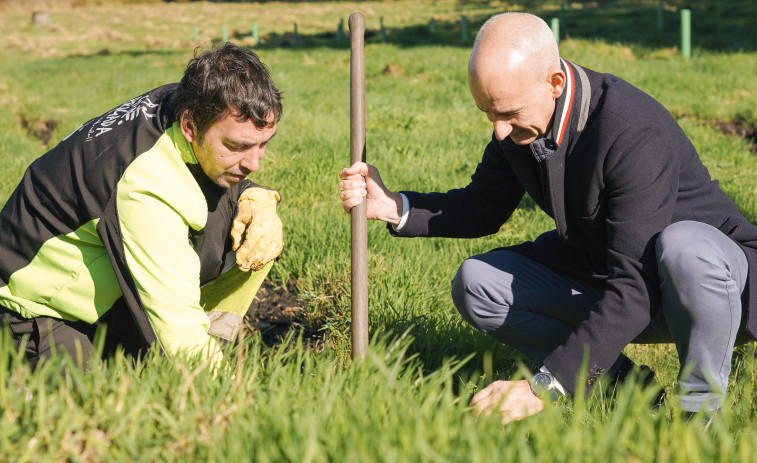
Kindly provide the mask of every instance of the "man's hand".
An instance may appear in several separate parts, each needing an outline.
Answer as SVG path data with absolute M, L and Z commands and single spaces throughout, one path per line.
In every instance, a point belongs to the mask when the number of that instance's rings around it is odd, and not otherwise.
M 283 249 L 283 237 L 282 224 L 276 212 L 276 207 L 282 198 L 277 191 L 259 186 L 254 186 L 243 191 L 238 201 L 238 213 L 232 225 L 231 236 L 233 241 L 232 248 L 236 253 L 236 262 L 241 271 L 259 270 L 266 264 L 280 255 Z M 241 237 L 245 235 L 243 243 Z
M 531 391 L 528 381 L 521 380 L 519 381 L 496 381 L 474 395 L 468 406 L 475 407 L 475 412 L 477 416 L 482 414 L 489 415 L 496 409 L 501 414 L 501 421 L 504 426 L 513 421 L 517 421 L 542 411 L 545 403 Z
M 385 187 L 382 181 L 377 168 L 366 163 L 358 162 L 349 167 L 342 170 L 339 174 L 341 181 L 339 182 L 340 198 L 342 202 L 343 209 L 347 212 L 362 202 L 363 198 L 367 198 L 367 218 L 381 220 L 395 225 L 399 224 L 402 213 L 402 199 L 399 193 L 392 192 Z

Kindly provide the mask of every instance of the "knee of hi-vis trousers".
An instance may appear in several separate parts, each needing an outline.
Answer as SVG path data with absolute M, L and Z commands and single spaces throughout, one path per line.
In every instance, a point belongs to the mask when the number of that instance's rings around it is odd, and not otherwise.
M 273 260 L 257 271 L 242 272 L 235 266 L 221 275 L 201 289 L 201 306 L 210 319 L 210 327 L 209 334 L 231 341 L 235 340 L 239 329 L 243 327 L 244 317 L 253 301 L 255 296 L 273 265 Z

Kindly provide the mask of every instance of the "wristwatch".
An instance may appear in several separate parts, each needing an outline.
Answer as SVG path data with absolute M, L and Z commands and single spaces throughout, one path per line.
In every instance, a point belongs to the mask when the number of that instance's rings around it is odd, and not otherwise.
M 548 399 L 553 402 L 557 400 L 558 396 L 558 392 L 555 378 L 551 373 L 542 371 L 535 374 L 531 381 L 529 382 L 530 388 L 532 393 L 541 399 Z

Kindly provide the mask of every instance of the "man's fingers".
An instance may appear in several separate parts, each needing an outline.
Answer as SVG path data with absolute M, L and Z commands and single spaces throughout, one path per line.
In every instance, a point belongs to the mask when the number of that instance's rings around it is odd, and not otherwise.
M 483 414 L 489 416 L 496 410 L 500 414 L 502 425 L 516 421 L 540 412 L 544 407 L 544 402 L 533 394 L 527 381 L 521 380 L 519 381 L 495 381 L 474 396 L 470 403 L 475 409 L 476 416 Z
M 338 185 L 340 191 L 346 191 L 360 189 L 365 190 L 367 187 L 366 183 L 361 176 L 352 177 L 347 180 L 342 180 Z
M 363 177 L 358 173 L 354 172 L 351 168 L 345 168 L 339 172 L 339 175 L 340 179 L 345 180 L 361 177 Z
M 476 393 L 468 405 L 475 407 L 475 413 L 477 417 L 483 413 L 487 415 L 491 414 L 492 410 L 499 404 L 492 401 L 496 398 L 498 394 L 493 393 L 494 389 L 490 387 L 488 387 Z
M 367 190 L 364 188 L 356 188 L 352 189 L 340 190 L 340 198 L 342 201 L 354 198 L 358 198 L 361 199 L 367 195 Z
M 360 174 L 348 174 L 342 173 L 345 171 L 341 171 L 343 172 L 340 172 L 340 178 L 344 181 L 364 181 L 365 178 L 366 177 Z
M 343 180 L 339 183 L 340 197 L 344 211 L 349 212 L 354 207 L 360 204 L 367 195 L 367 189 L 365 181 L 359 176 L 354 180 Z
M 491 413 L 497 410 L 504 397 L 500 396 L 497 394 L 491 394 L 480 400 L 474 404 L 476 416 L 483 414 L 487 416 L 493 414 Z
M 360 204 L 363 200 L 364 196 L 356 196 L 344 200 L 342 201 L 342 205 L 345 212 L 349 213 L 351 209 Z
M 491 414 L 491 412 L 499 408 L 501 404 L 505 401 L 512 388 L 512 383 L 508 381 L 496 381 L 474 395 L 469 404 L 469 406 L 475 406 L 477 416 L 483 413 L 487 415 Z
M 473 396 L 470 403 L 473 404 L 482 400 L 488 398 L 493 395 L 499 395 L 509 390 L 508 383 L 507 381 L 494 381 L 486 387 Z
M 470 401 L 468 405 L 472 406 L 483 400 L 491 394 L 491 390 L 489 388 L 485 388 L 474 395 Z
M 361 162 L 357 162 L 359 163 L 355 163 L 349 167 L 341 170 L 339 174 L 340 178 L 345 179 L 351 176 L 362 176 L 364 177 L 368 175 L 368 164 Z

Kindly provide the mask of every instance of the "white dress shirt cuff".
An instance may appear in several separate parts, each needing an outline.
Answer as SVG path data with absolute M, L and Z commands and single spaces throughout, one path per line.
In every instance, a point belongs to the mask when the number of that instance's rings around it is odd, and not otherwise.
M 402 213 L 400 222 L 397 226 L 392 225 L 393 230 L 398 232 L 402 230 L 406 223 L 409 215 L 410 206 L 409 205 L 409 201 L 405 194 L 401 193 L 402 201 Z

